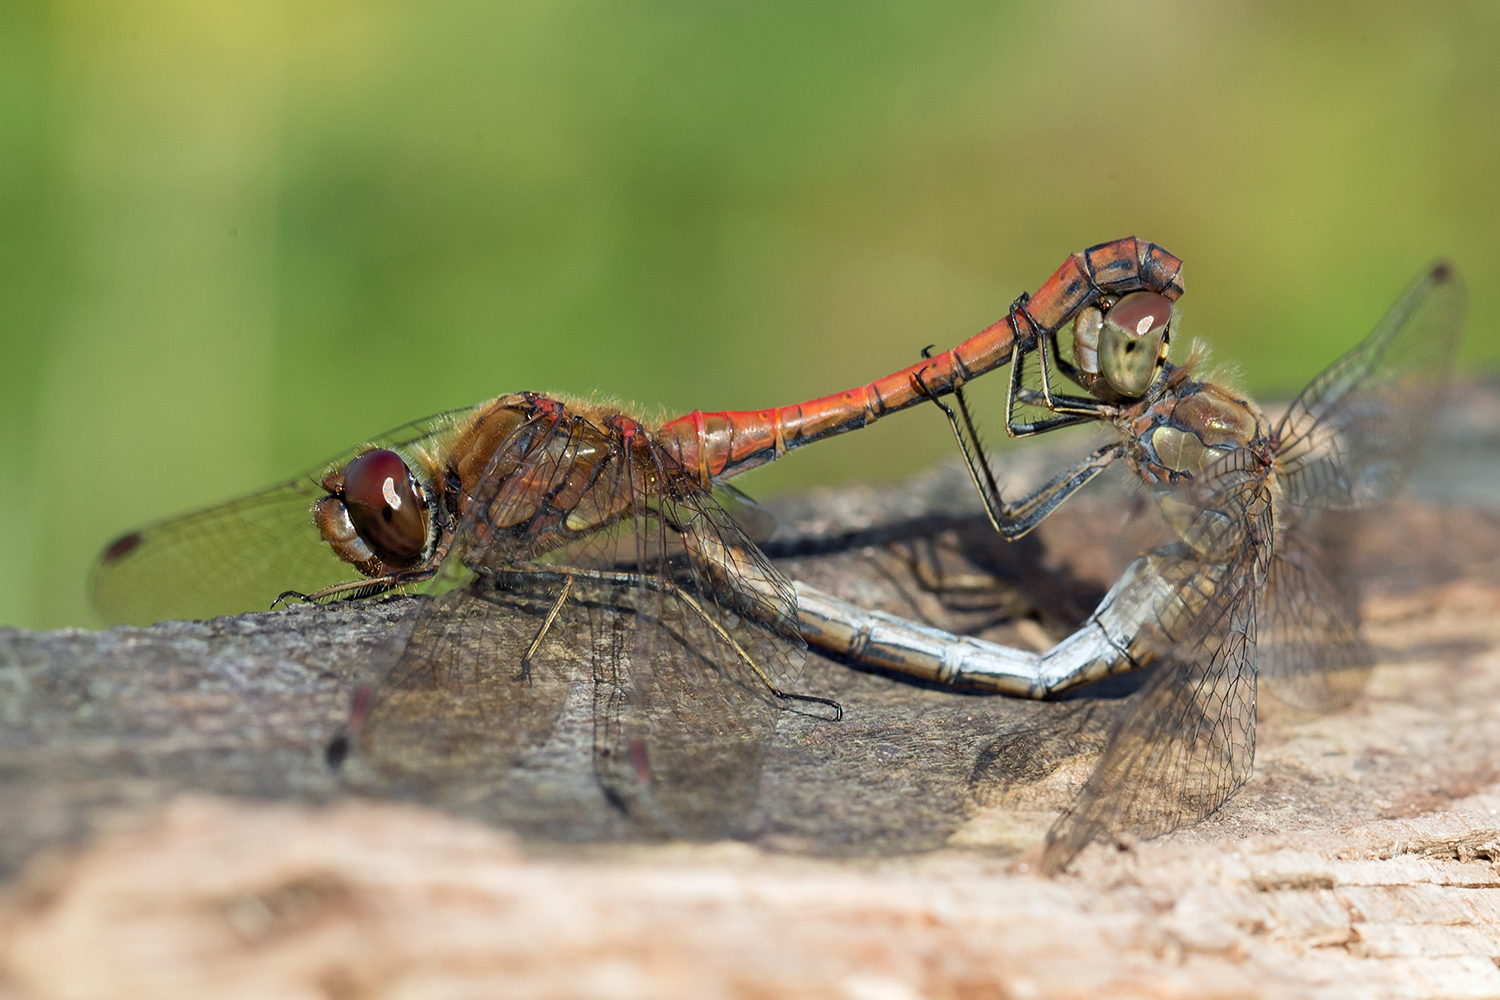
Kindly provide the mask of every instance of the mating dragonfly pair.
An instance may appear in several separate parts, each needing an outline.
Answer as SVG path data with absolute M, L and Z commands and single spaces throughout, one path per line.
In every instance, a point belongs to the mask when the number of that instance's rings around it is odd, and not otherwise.
M 1088 841 L 1108 832 L 1160 833 L 1209 814 L 1249 777 L 1253 756 L 1257 670 L 1302 703 L 1329 708 L 1356 692 L 1369 662 L 1357 635 L 1357 606 L 1329 575 L 1309 529 L 1318 511 L 1367 507 L 1395 493 L 1424 434 L 1464 319 L 1463 287 L 1447 264 L 1429 269 L 1366 340 L 1317 378 L 1274 426 L 1256 405 L 1168 358 L 1182 262 L 1155 245 L 1129 237 L 1075 254 L 1032 296 L 1019 299 L 1005 318 L 956 347 L 861 388 L 777 410 L 690 414 L 652 428 L 616 409 L 522 392 L 406 426 L 281 486 L 127 535 L 106 549 L 92 581 L 95 604 L 110 621 L 145 621 L 264 608 L 279 596 L 321 601 L 418 590 L 428 594 L 378 681 L 357 688 L 346 732 L 329 749 L 336 766 L 349 754 L 388 789 L 500 780 L 555 727 L 575 682 L 561 645 L 592 645 L 595 773 L 605 793 L 643 827 L 668 835 L 721 836 L 754 801 L 762 754 L 785 707 L 838 718 L 839 705 L 795 689 L 807 642 L 928 679 L 1039 698 L 1147 664 L 1157 667 L 1112 736 L 1093 776 L 1049 834 L 1045 867 L 1059 869 Z M 1113 462 L 1123 460 L 1153 495 L 1175 539 L 1140 556 L 1080 630 L 1046 654 L 1027 654 L 855 608 L 783 577 L 720 502 L 729 478 L 804 445 L 931 399 L 945 409 L 996 530 L 1020 537 Z M 1091 421 L 1113 426 L 1117 439 L 1014 504 L 1003 501 L 961 392 L 970 380 L 1009 363 L 1007 431 L 1020 436 Z M 1029 386 L 1024 369 L 1034 357 L 1039 381 Z M 1060 378 L 1082 392 L 1058 392 Z

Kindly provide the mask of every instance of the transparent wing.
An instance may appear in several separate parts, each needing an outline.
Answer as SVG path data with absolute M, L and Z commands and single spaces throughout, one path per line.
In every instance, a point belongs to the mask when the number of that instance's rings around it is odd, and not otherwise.
M 358 746 L 384 792 L 444 799 L 461 790 L 499 785 L 526 751 L 543 744 L 558 719 L 579 661 L 590 657 L 588 646 L 570 640 L 590 634 L 589 614 L 578 606 L 563 606 L 529 671 L 522 673 L 521 662 L 555 600 L 542 579 L 526 589 L 480 577 L 464 588 L 427 599 L 396 662 L 373 692 L 363 716 L 357 700 L 354 723 Z
M 1313 536 L 1311 524 L 1285 529 L 1270 562 L 1257 616 L 1258 636 L 1258 673 L 1269 685 L 1267 690 L 1281 701 L 1311 710 L 1327 711 L 1348 705 L 1366 684 L 1374 659 L 1359 635 L 1360 612 L 1357 593 L 1338 566 L 1328 543 Z
M 757 544 L 762 544 L 769 540 L 775 532 L 776 520 L 773 514 L 752 497 L 730 484 L 716 484 L 712 491 L 713 499 L 729 513 L 749 538 Z
M 1464 321 L 1467 301 L 1463 283 L 1450 263 L 1435 264 L 1408 289 L 1367 338 L 1322 373 L 1295 400 L 1277 427 L 1278 459 L 1285 499 L 1302 506 L 1344 509 L 1366 507 L 1387 500 L 1399 489 L 1426 438 Z
M 776 725 L 775 679 L 796 677 L 805 651 L 796 627 L 794 592 L 717 503 L 651 444 L 634 443 L 573 414 L 523 424 L 497 451 L 471 497 L 434 595 L 417 616 L 412 638 L 373 696 L 368 722 L 360 727 L 360 747 L 388 782 L 443 798 L 461 788 L 468 799 L 490 792 L 553 725 L 571 684 L 590 683 L 595 713 L 594 768 L 603 793 L 649 833 L 712 838 L 730 832 L 754 803 L 762 757 Z M 543 631 L 546 639 L 527 672 L 520 668 L 525 649 Z
M 755 803 L 765 751 L 775 733 L 778 711 L 761 682 L 738 655 L 745 633 L 722 635 L 679 595 L 662 598 L 636 592 L 651 608 L 637 612 L 635 633 L 618 637 L 626 657 L 595 661 L 603 669 L 617 664 L 619 669 L 595 676 L 595 773 L 606 794 L 644 830 L 657 835 L 709 839 L 735 834 Z
M 790 691 L 800 677 L 807 648 L 801 634 L 794 585 L 768 560 L 737 522 L 713 497 L 689 481 L 679 482 L 660 504 L 663 519 L 682 540 L 682 555 L 669 554 L 670 571 L 702 611 L 705 622 L 724 641 L 733 641 L 744 653 L 741 670 L 751 670 L 759 681 L 758 690 L 770 688 Z
M 164 619 L 198 619 L 253 610 L 268 611 L 274 598 L 288 590 L 307 592 L 360 577 L 358 571 L 335 556 L 313 524 L 311 506 L 325 493 L 310 476 L 137 531 L 116 541 L 101 557 L 91 574 L 90 589 L 93 606 L 107 624 L 145 624 Z
M 687 477 L 674 474 L 668 458 L 653 450 L 621 478 L 661 485 L 641 491 L 630 522 L 642 577 L 633 599 L 637 606 L 636 633 L 630 644 L 629 671 L 601 679 L 596 692 L 596 773 L 608 793 L 645 829 L 671 836 L 711 838 L 732 834 L 755 802 L 765 750 L 774 734 L 781 701 L 776 692 L 789 690 L 802 669 L 806 649 L 796 619 L 795 592 L 714 498 Z
M 90 598 L 100 616 L 109 624 L 143 624 L 170 618 L 198 618 L 268 609 L 277 596 L 289 589 L 306 593 L 361 577 L 357 570 L 336 558 L 313 524 L 311 505 L 326 494 L 319 485 L 327 469 L 339 467 L 370 447 L 384 447 L 409 453 L 430 448 L 473 408 L 441 414 L 401 427 L 279 486 L 143 528 L 119 538 L 103 552 L 91 575 Z
M 1136 640 L 1156 648 L 1157 668 L 1115 729 L 1096 768 L 1079 795 L 1048 833 L 1042 867 L 1058 872 L 1087 844 L 1102 835 L 1126 832 L 1149 838 L 1194 822 L 1214 811 L 1249 778 L 1253 764 L 1256 685 L 1256 608 L 1259 589 L 1267 571 L 1272 533 L 1271 499 L 1264 475 L 1251 468 L 1226 467 L 1218 471 L 1210 494 L 1194 502 L 1205 511 L 1199 536 L 1227 545 L 1225 518 L 1234 513 L 1235 544 L 1224 554 L 1214 547 L 1178 568 L 1176 618 L 1159 620 L 1144 628 Z
M 569 577 L 543 568 L 516 570 L 539 545 L 548 498 L 577 462 L 580 443 L 575 423 L 535 419 L 522 424 L 497 447 L 473 489 L 442 566 L 411 623 L 409 636 L 392 640 L 386 665 L 356 698 L 350 724 L 360 756 L 345 772 L 353 785 L 440 802 L 478 800 L 495 791 L 528 750 L 542 745 L 554 727 L 576 676 L 590 674 L 597 623 L 584 602 L 563 600 Z M 536 643 L 530 663 L 523 662 Z
M 969 779 L 970 789 L 976 800 L 985 805 L 1001 805 L 1029 786 L 1043 781 L 1059 769 L 1077 760 L 1097 757 L 1107 743 L 1118 714 L 1118 701 L 1087 698 L 1074 701 L 1022 703 L 1027 717 L 1023 721 L 1009 725 L 980 749 Z

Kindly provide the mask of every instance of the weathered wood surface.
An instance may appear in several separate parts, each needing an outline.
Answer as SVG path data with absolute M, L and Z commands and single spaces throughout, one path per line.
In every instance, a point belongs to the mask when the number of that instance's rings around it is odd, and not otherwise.
M 1352 555 L 1368 587 L 1366 632 L 1381 660 L 1365 696 L 1346 712 L 1314 717 L 1267 704 L 1260 724 L 1255 778 L 1228 806 L 1197 827 L 1145 844 L 1094 846 L 1059 880 L 1039 880 L 1026 871 L 1042 832 L 1085 775 L 1119 698 L 1039 704 L 931 690 L 810 656 L 803 688 L 844 702 L 845 723 L 784 718 L 741 844 L 617 844 L 627 829 L 591 780 L 587 718 L 567 714 L 532 770 L 566 807 L 575 844 L 529 839 L 443 812 L 341 796 L 321 750 L 344 716 L 349 686 L 412 606 L 406 601 L 97 632 L 0 632 L 0 865 L 12 876 L 0 916 L 0 997 L 191 996 L 1018 996 L 1500 996 L 1500 629 L 1499 402 L 1492 391 L 1471 390 L 1413 499 L 1362 523 Z M 1108 582 L 1120 515 L 1119 497 L 1072 504 L 1036 537 L 1011 547 L 988 540 L 961 474 L 949 468 L 891 490 L 851 489 L 783 501 L 774 549 L 789 572 L 862 603 L 971 629 L 1000 640 L 1041 644 L 1083 616 Z M 913 578 L 911 567 L 939 560 L 951 585 L 967 572 L 1005 585 L 937 595 Z M 1020 458 L 1012 468 L 1017 480 L 1055 459 Z

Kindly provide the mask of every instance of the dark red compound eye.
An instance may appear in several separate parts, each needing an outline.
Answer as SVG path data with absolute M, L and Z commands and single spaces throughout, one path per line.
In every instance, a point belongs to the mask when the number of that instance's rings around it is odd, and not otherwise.
M 382 449 L 368 452 L 351 461 L 344 471 L 342 499 L 348 511 L 350 519 L 362 539 L 385 561 L 399 565 L 415 562 L 421 555 L 426 543 L 427 511 L 413 491 L 406 463 L 394 452 Z
M 1171 320 L 1172 304 L 1165 296 L 1149 292 L 1137 292 L 1124 297 L 1108 312 L 1107 319 L 1133 336 L 1143 336 L 1166 325 Z

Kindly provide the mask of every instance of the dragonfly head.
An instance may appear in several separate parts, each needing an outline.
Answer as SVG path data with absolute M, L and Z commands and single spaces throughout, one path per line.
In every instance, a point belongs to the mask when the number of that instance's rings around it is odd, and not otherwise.
M 431 513 L 423 490 L 400 455 L 390 450 L 378 449 L 360 454 L 341 470 L 326 477 L 322 484 L 329 494 L 314 506 L 315 521 L 321 533 L 339 557 L 371 575 L 411 568 L 425 556 L 430 542 Z
M 1139 291 L 1082 310 L 1075 321 L 1073 351 L 1084 388 L 1106 402 L 1121 402 L 1138 399 L 1145 395 L 1167 362 L 1173 308 L 1170 300 L 1155 292 Z

